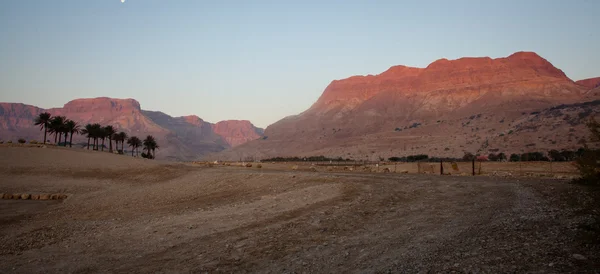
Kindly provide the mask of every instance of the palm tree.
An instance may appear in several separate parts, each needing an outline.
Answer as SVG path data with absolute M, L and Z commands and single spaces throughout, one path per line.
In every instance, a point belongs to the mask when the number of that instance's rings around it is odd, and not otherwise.
M 124 144 L 127 139 L 128 136 L 127 135 L 125 132 L 122 131 L 117 134 L 117 135 L 119 139 L 119 140 L 121 143 L 121 149 L 120 153 L 122 154 L 124 151 Z
M 153 159 L 155 158 L 155 149 L 159 148 L 159 147 L 156 142 L 156 141 L 153 136 L 149 135 L 144 139 L 143 143 L 144 147 L 147 151 L 148 153 L 147 155 Z
M 112 144 L 113 136 L 116 132 L 113 126 L 109 125 L 104 127 L 104 130 L 109 141 L 109 152 L 113 152 Z
M 88 123 L 89 124 L 86 124 L 84 128 L 80 130 L 80 134 L 84 135 L 85 134 L 88 140 L 87 144 L 87 148 L 89 151 L 90 145 L 90 139 L 92 138 L 93 132 L 92 134 L 93 129 L 92 125 Z
M 133 136 L 129 138 L 127 142 L 130 147 L 132 147 L 132 157 L 135 149 L 136 153 L 137 155 L 137 148 L 142 145 L 142 141 L 137 137 L 135 136 Z
M 91 125 L 91 136 L 94 140 L 94 150 L 98 150 L 98 139 L 102 133 L 102 127 L 100 124 L 96 123 L 95 123 Z
M 48 128 L 50 124 L 51 116 L 51 114 L 47 112 L 43 112 L 45 113 L 40 113 L 35 119 L 35 125 L 39 125 L 40 126 L 40 130 L 44 129 L 44 144 L 46 144 L 46 140 Z
M 101 151 L 103 151 L 105 146 L 104 145 L 105 140 L 107 137 L 107 135 L 104 127 L 99 127 L 97 130 L 97 136 L 100 140 L 101 138 Z
M 70 135 L 69 146 L 72 147 L 72 143 L 73 135 L 83 133 L 83 131 L 86 129 L 81 129 L 81 126 L 77 123 L 71 120 L 67 120 L 65 123 L 66 132 L 72 134 Z M 88 140 L 88 150 L 89 148 L 89 138 Z
M 64 125 L 66 118 L 63 116 L 54 116 L 50 121 L 50 132 L 54 134 L 55 134 L 55 143 L 56 143 L 60 145 L 61 138 L 64 131 Z M 57 142 L 57 137 L 58 139 L 58 143 Z

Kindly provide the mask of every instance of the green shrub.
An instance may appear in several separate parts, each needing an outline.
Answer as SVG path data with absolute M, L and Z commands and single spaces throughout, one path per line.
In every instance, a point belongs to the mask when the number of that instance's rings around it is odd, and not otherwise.
M 521 160 L 520 155 L 516 154 L 514 154 L 514 153 L 510 155 L 509 161 L 513 162 L 517 162 Z
M 575 165 L 578 170 L 580 174 L 580 178 L 577 178 L 574 182 L 581 184 L 588 185 L 593 185 L 600 186 L 600 150 L 586 150 L 583 155 L 575 160 Z
M 10 141 L 7 141 L 7 144 L 12 144 L 12 140 L 8 140 Z
M 28 143 L 33 144 L 37 144 L 39 143 L 35 140 L 30 140 L 30 142 Z
M 581 177 L 573 181 L 576 183 L 587 185 L 600 186 L 600 150 L 596 149 L 594 150 L 587 147 L 583 149 L 579 149 L 576 153 L 579 157 L 575 160 L 575 165 L 579 171 Z M 586 125 L 590 131 L 591 135 L 591 141 L 594 142 L 600 141 L 600 124 L 592 118 Z

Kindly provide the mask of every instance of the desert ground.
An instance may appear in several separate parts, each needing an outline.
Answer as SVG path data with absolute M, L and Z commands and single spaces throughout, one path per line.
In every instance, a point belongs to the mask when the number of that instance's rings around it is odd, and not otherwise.
M 161 162 L 99 152 L 53 148 L 21 147 L 0 147 L 0 193 L 63 194 L 66 200 L 0 200 L 0 273 L 183 272 L 237 272 L 290 273 L 301 272 L 374 273 L 454 272 L 501 273 L 510 272 L 595 273 L 600 270 L 598 191 L 552 176 L 444 176 L 432 174 L 357 172 L 320 166 L 316 172 L 305 166 L 293 170 L 286 164 L 264 164 L 263 168 L 202 164 Z

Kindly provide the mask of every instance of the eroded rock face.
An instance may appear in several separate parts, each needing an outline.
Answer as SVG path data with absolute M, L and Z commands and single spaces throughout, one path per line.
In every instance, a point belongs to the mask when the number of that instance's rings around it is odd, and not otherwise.
M 124 131 L 130 136 L 136 136 L 143 139 L 148 135 L 153 135 L 161 146 L 156 156 L 160 159 L 185 160 L 192 160 L 200 158 L 204 154 L 217 152 L 259 137 L 258 132 L 262 132 L 247 121 L 238 123 L 227 121 L 219 126 L 222 131 L 219 135 L 213 131 L 213 124 L 209 123 L 194 115 L 179 117 L 172 117 L 162 112 L 148 111 L 142 110 L 139 102 L 133 99 L 120 99 L 102 97 L 98 98 L 77 99 L 69 102 L 61 108 L 44 109 L 28 105 L 16 103 L 0 103 L 0 140 L 23 138 L 27 140 L 42 140 L 43 134 L 38 127 L 34 126 L 34 120 L 39 113 L 47 111 L 54 116 L 62 115 L 77 122 L 82 125 L 89 123 L 99 123 L 103 125 L 112 125 L 118 131 Z M 82 136 L 74 136 L 74 143 L 88 141 Z
M 354 76 L 346 79 L 333 81 L 325 90 L 323 94 L 311 109 L 312 112 L 325 112 L 335 107 L 340 106 L 345 109 L 351 109 L 382 93 L 392 93 L 401 94 L 405 97 L 414 96 L 442 97 L 459 95 L 465 97 L 472 95 L 480 96 L 482 92 L 494 91 L 502 95 L 534 95 L 531 93 L 540 93 L 547 95 L 560 89 L 565 88 L 574 93 L 578 94 L 578 89 L 573 83 L 560 69 L 555 68 L 552 64 L 535 53 L 529 52 L 518 52 L 508 57 L 493 59 L 488 57 L 474 58 L 463 58 L 455 60 L 439 59 L 425 68 L 416 68 L 401 66 L 395 66 L 378 75 Z M 539 86 L 539 85 L 559 84 L 556 88 Z M 450 104 L 450 110 L 460 106 Z
M 308 110 L 298 115 L 287 117 L 267 127 L 265 134 L 269 139 L 250 142 L 231 151 L 232 159 L 252 155 L 259 157 L 317 155 L 325 155 L 344 158 L 351 155 L 357 159 L 376 158 L 374 154 L 382 150 L 387 154 L 403 151 L 401 155 L 424 153 L 432 155 L 462 156 L 463 150 L 480 150 L 486 139 L 490 140 L 504 136 L 517 124 L 530 118 L 530 114 L 559 104 L 570 104 L 598 99 L 588 88 L 574 82 L 547 60 L 532 52 L 518 52 L 505 58 L 470 57 L 454 60 L 440 59 L 423 68 L 395 66 L 378 75 L 356 76 L 330 82 L 322 95 Z M 541 137 L 552 141 L 548 147 L 565 145 L 554 139 L 551 132 L 540 132 L 527 135 L 526 139 Z M 549 126 L 561 132 L 569 132 L 570 125 L 563 123 L 556 126 Z M 507 150 L 516 149 L 523 142 L 511 142 Z M 575 126 L 574 131 L 584 133 L 584 129 Z M 438 136 L 446 136 L 438 141 L 431 141 Z M 538 123 L 550 123 L 548 118 Z M 505 140 L 497 142 L 503 145 Z
M 34 106 L 17 103 L 0 103 L 0 130 L 4 131 L 13 130 L 25 127 L 31 127 L 32 122 L 38 114 L 42 112 L 42 109 Z
M 215 133 L 219 135 L 232 147 L 240 145 L 249 141 L 255 140 L 261 137 L 263 133 L 261 129 L 254 126 L 250 121 L 244 120 L 228 120 L 224 121 L 221 121 L 213 125 L 212 127 Z
M 594 89 L 595 88 L 600 87 L 600 77 L 595 77 L 597 78 L 592 78 L 580 80 L 576 82 L 578 84 L 590 89 Z

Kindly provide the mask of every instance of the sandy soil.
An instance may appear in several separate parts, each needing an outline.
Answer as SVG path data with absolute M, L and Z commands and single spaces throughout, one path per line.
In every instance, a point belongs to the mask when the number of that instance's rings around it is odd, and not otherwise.
M 64 193 L 70 195 L 64 201 L 0 200 L 0 273 L 95 272 L 291 272 L 452 272 L 558 272 L 593 273 L 600 270 L 598 192 L 560 180 L 499 178 L 486 176 L 471 177 L 405 174 L 318 172 L 165 163 L 106 153 L 63 149 L 0 147 L 0 193 Z

